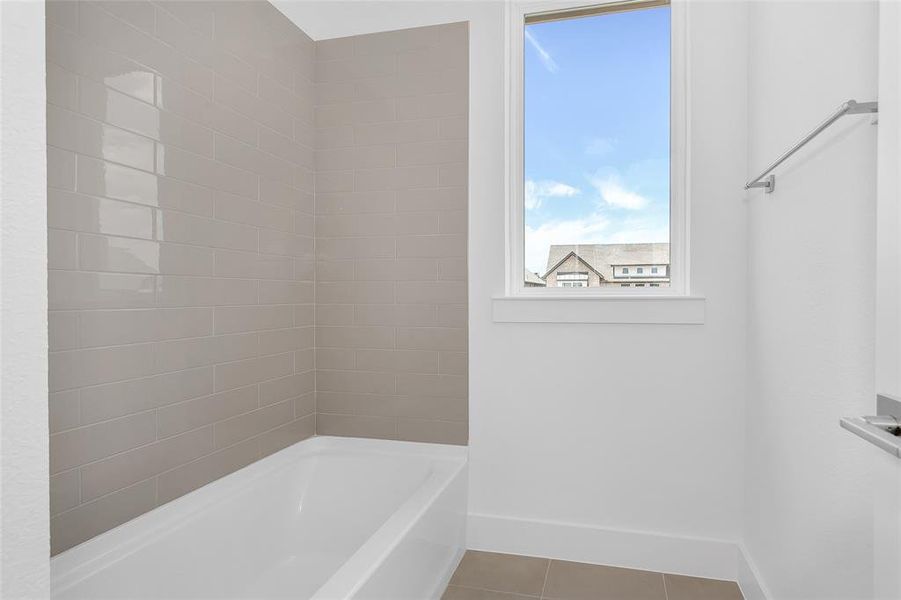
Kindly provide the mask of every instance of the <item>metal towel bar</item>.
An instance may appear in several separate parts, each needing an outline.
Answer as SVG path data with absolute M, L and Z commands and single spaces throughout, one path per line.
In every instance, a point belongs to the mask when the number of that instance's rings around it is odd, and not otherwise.
M 853 114 L 878 113 L 878 103 L 874 101 L 859 103 L 852 99 L 845 102 L 832 114 L 775 161 L 756 177 L 746 182 L 745 189 L 758 188 L 765 188 L 766 193 L 771 193 L 775 186 L 775 175 L 770 174 L 765 180 L 763 178 L 829 126 L 843 116 Z

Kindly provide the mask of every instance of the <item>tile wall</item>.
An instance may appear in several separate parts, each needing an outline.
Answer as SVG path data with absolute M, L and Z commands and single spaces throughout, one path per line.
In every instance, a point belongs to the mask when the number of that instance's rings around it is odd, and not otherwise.
M 314 433 L 315 425 L 313 300 L 313 41 L 266 2 L 96 2 L 52 1 L 47 4 L 48 159 L 51 531 L 54 554 Z
M 317 429 L 319 434 L 364 436 L 465 445 L 468 437 L 467 328 L 467 211 L 468 25 L 460 23 L 320 41 L 316 43 L 315 93 Z

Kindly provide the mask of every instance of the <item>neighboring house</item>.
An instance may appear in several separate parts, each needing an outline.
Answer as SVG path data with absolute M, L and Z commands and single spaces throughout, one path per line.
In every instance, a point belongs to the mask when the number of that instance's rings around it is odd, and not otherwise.
M 542 277 L 547 287 L 598 287 L 602 286 L 633 287 L 656 287 L 669 284 L 669 243 L 637 243 L 635 244 L 606 244 L 554 245 L 550 247 L 546 273 Z
M 546 282 L 536 273 L 532 272 L 527 269 L 524 269 L 524 287 L 546 287 Z

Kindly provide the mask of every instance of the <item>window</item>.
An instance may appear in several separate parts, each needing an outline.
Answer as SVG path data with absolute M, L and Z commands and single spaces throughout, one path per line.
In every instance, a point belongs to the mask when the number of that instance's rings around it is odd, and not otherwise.
M 671 6 L 668 0 L 631 0 L 560 10 L 559 3 L 541 1 L 519 4 L 513 12 L 510 165 L 509 294 L 547 294 L 563 288 L 588 287 L 580 293 L 615 293 L 625 286 L 616 278 L 645 276 L 652 263 L 657 291 L 643 285 L 643 293 L 687 293 L 687 282 L 683 281 L 685 136 L 683 57 L 681 4 Z M 536 273 L 546 280 L 570 252 L 593 272 L 590 286 L 552 285 L 526 288 L 523 272 Z

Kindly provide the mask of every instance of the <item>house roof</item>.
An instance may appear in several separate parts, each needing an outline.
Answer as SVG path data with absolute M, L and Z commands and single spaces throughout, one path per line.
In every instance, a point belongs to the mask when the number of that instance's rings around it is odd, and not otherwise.
M 613 266 L 628 265 L 670 264 L 669 243 L 636 243 L 634 244 L 602 244 L 554 245 L 550 246 L 547 267 L 544 278 L 571 254 L 574 254 L 608 281 L 613 279 Z
M 537 274 L 528 270 L 529 269 L 524 269 L 524 282 L 542 286 L 546 285 L 546 282 Z

